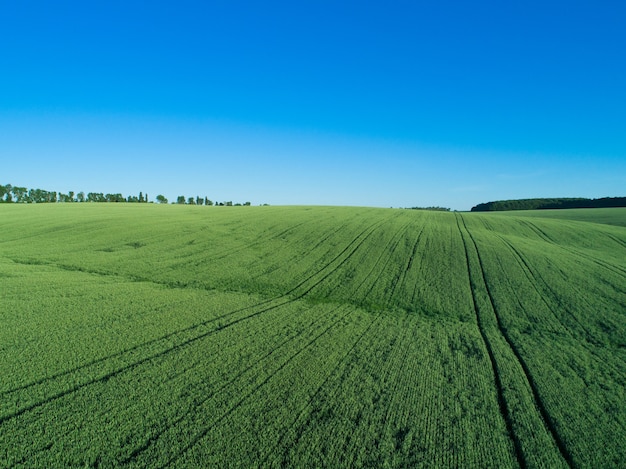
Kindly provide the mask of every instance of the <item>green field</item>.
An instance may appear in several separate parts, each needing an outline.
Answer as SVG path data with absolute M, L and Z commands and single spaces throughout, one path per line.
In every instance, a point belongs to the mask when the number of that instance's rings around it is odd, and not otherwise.
M 592 467 L 626 466 L 626 229 L 623 210 L 585 213 L 586 221 L 529 217 L 522 214 L 439 213 L 409 210 L 336 207 L 212 207 L 69 203 L 0 206 L 0 467 Z
M 626 227 L 626 208 L 602 208 L 590 209 L 586 208 L 561 210 L 563 209 L 545 210 L 512 211 L 504 212 L 493 212 L 500 215 L 511 216 L 517 216 L 547 218 L 567 220 L 585 221 Z

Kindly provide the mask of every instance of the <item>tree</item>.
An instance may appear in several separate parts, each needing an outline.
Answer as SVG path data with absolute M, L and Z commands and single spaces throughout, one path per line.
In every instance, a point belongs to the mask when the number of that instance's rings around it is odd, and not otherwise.
M 164 195 L 158 194 L 160 195 L 157 195 L 156 199 L 159 204 L 166 204 L 168 203 L 168 199 L 163 196 Z
M 31 189 L 24 194 L 23 201 L 25 203 L 31 203 L 35 202 L 35 190 Z
M 183 195 L 179 196 L 178 195 L 177 202 L 175 203 L 180 204 L 185 204 L 185 196 Z
M 121 193 L 111 194 L 107 193 L 104 197 L 106 202 L 123 202 L 127 201 Z M 128 202 L 130 202 L 133 198 L 135 202 L 136 201 L 136 197 L 130 196 L 129 195 Z
M 34 203 L 40 203 L 45 201 L 43 193 L 46 192 L 39 189 L 34 189 L 30 188 L 28 195 L 28 198 L 29 202 Z
M 10 189 L 9 186 L 5 186 L 0 184 L 0 202 L 5 202 L 5 198 L 6 194 L 10 193 Z
M 16 186 L 12 187 L 12 191 L 17 203 L 24 202 L 25 197 L 27 193 L 27 188 L 25 187 L 14 187 Z
M 11 184 L 7 184 L 4 188 L 6 196 L 5 199 L 6 202 L 12 202 L 12 186 Z
M 199 196 L 197 196 L 196 199 L 196 205 L 203 205 L 204 203 L 204 199 Z
M 29 203 L 38 203 L 41 201 L 42 197 L 42 191 L 39 189 L 32 189 L 31 187 L 25 197 L 25 200 Z
M 81 191 L 77 195 L 77 199 L 76 197 L 77 202 L 84 202 L 85 200 L 85 193 Z
M 90 202 L 106 202 L 107 200 L 104 195 L 103 193 L 93 193 L 91 192 L 87 194 L 87 201 Z
M 207 206 L 211 206 L 213 205 L 213 201 L 212 201 L 206 197 L 205 198 L 205 205 Z
M 195 205 L 195 199 L 193 197 L 189 197 L 187 203 L 190 205 Z

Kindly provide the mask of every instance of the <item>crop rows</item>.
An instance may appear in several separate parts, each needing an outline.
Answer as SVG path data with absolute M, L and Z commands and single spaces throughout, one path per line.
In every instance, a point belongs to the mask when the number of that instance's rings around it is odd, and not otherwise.
M 324 467 L 620 467 L 626 459 L 623 441 L 626 436 L 626 234 L 621 226 L 492 214 L 462 214 L 355 208 L 311 207 L 251 207 L 245 210 L 199 210 L 195 207 L 59 204 L 0 207 L 5 224 L 0 242 L 0 353 L 0 467 Z
M 623 279 L 613 271 L 588 260 L 590 250 L 581 245 L 590 241 L 573 235 L 564 246 L 553 246 L 539 253 L 536 249 L 537 237 L 531 243 L 492 234 L 494 226 L 487 224 L 491 229 L 484 231 L 476 228 L 475 232 L 489 240 L 489 249 L 482 247 L 485 277 L 500 316 L 502 326 L 523 362 L 547 421 L 560 441 L 562 452 L 571 457 L 574 464 L 589 466 L 617 465 L 625 458 L 617 441 L 624 429 L 624 419 L 617 410 L 624 391 L 626 373 L 623 350 L 624 338 L 623 324 L 626 307 L 625 296 L 619 293 Z M 547 236 L 523 219 L 519 233 L 527 228 L 545 242 Z M 611 242 L 598 236 L 596 243 Z M 579 250 L 586 251 L 584 255 L 574 253 Z M 609 330 L 605 329 L 609 323 L 615 325 Z M 592 275 L 597 281 L 588 281 Z M 596 446 L 602 440 L 604 447 Z M 563 235 L 557 231 L 553 236 Z

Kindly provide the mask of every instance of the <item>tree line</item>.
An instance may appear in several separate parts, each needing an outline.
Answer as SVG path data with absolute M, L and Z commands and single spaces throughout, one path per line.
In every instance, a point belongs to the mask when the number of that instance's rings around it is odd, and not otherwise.
M 422 207 L 416 206 L 418 207 L 411 207 L 408 209 L 412 210 L 416 210 L 435 211 L 450 211 L 450 208 L 446 207 L 434 206 Z
M 104 193 L 88 192 L 90 193 L 69 191 L 65 193 L 40 189 L 29 189 L 25 187 L 15 186 L 8 184 L 4 185 L 0 184 L 0 203 L 69 203 L 73 202 L 78 203 L 90 202 L 99 203 L 118 203 L 122 202 L 131 203 L 150 203 L 148 195 L 141 192 L 136 196 L 133 195 L 125 196 L 120 193 Z M 216 206 L 250 206 L 251 202 L 239 203 L 233 203 L 232 201 L 222 202 L 214 202 L 206 197 L 197 196 L 193 197 L 178 196 L 175 204 Z M 160 194 L 156 196 L 156 201 L 161 204 L 168 204 L 168 199 Z
M 206 197 L 203 198 L 199 196 L 186 198 L 182 195 L 177 197 L 176 204 L 194 205 L 219 206 L 249 206 L 252 204 L 250 202 L 240 203 L 233 203 L 232 201 L 222 202 L 214 202 Z M 157 196 L 157 201 L 160 203 L 166 203 L 169 201 L 161 195 Z
M 598 199 L 582 198 L 546 198 L 524 199 L 495 201 L 479 204 L 471 208 L 471 212 L 490 211 L 530 210 L 545 209 L 561 209 L 584 208 L 597 208 L 626 207 L 626 197 L 607 197 Z

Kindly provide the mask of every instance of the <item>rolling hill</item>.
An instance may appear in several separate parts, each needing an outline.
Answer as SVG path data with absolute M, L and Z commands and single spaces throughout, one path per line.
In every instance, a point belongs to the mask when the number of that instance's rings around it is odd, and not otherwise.
M 345 207 L 213 207 L 70 203 L 66 204 L 0 205 L 0 351 L 0 467 L 433 467 L 620 467 L 626 463 L 626 231 L 623 210 L 584 213 L 586 221 L 532 217 L 519 213 L 455 213 Z

